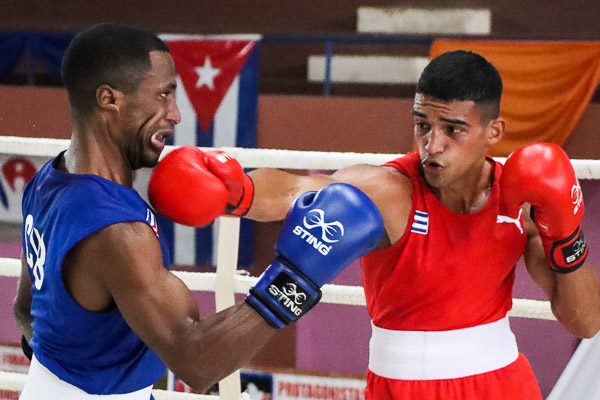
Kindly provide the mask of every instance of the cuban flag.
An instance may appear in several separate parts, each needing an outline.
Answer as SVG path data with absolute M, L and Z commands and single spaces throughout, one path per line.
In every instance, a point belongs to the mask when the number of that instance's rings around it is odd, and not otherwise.
M 414 219 L 411 228 L 411 232 L 421 234 L 426 236 L 428 232 L 429 218 L 428 213 L 421 211 L 416 210 L 414 215 Z
M 182 116 L 181 123 L 175 127 L 175 137 L 170 144 L 179 145 L 190 145 L 202 147 L 239 147 L 250 148 L 256 146 L 256 128 L 258 101 L 257 89 L 258 83 L 259 51 L 260 35 L 229 35 L 225 36 L 179 35 L 164 34 L 160 37 L 169 45 L 178 75 L 178 88 L 176 94 L 176 100 Z M 217 223 L 204 228 L 195 229 L 173 223 L 160 216 L 161 231 L 170 243 L 173 263 L 179 265 L 216 265 L 216 251 Z M 240 230 L 240 244 L 239 265 L 245 268 L 252 265 L 254 256 L 253 247 L 253 222 L 242 218 Z

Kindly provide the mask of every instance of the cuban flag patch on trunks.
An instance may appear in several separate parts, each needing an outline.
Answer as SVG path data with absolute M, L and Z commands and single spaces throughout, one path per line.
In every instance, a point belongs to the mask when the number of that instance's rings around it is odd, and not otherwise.
M 427 235 L 428 231 L 429 218 L 428 213 L 416 210 L 414 216 L 414 220 L 411 227 L 411 232 L 419 234 Z

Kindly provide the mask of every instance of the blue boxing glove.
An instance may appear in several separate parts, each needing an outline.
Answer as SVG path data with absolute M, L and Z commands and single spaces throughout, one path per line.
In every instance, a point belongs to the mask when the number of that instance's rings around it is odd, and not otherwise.
M 298 319 L 318 302 L 321 296 L 321 286 L 330 281 L 352 262 L 376 247 L 382 238 L 384 231 L 383 219 L 375 204 L 361 191 L 353 186 L 341 183 L 333 183 L 316 192 L 307 192 L 299 196 L 290 209 L 285 219 L 275 247 L 276 256 L 274 261 L 259 278 L 255 286 L 251 288 L 246 301 L 274 327 L 282 328 Z

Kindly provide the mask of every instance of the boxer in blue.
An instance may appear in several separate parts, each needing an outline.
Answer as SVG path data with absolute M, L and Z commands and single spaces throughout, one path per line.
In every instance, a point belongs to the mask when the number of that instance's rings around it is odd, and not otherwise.
M 23 203 L 22 270 L 14 306 L 16 320 L 23 334 L 23 348 L 32 351 L 32 361 L 21 399 L 70 400 L 98 399 L 104 396 L 119 400 L 149 400 L 153 385 L 165 372 L 165 366 L 200 393 L 250 360 L 279 329 L 298 319 L 320 300 L 320 287 L 339 273 L 344 267 L 376 246 L 384 234 L 380 212 L 365 194 L 348 184 L 332 184 L 319 191 L 303 193 L 289 212 L 276 247 L 276 259 L 257 282 L 245 301 L 202 320 L 189 290 L 169 269 L 169 254 L 155 216 L 155 210 L 131 188 L 135 169 L 155 166 L 181 115 L 175 103 L 176 71 L 167 45 L 154 35 L 136 28 L 115 24 L 99 24 L 76 35 L 63 60 L 63 79 L 69 96 L 72 124 L 70 147 L 43 166 L 25 188 Z M 333 225 L 338 227 L 326 253 L 294 232 L 302 225 L 317 238 Z M 179 221 L 190 225 L 216 217 L 227 206 L 225 198 L 212 204 L 215 210 L 199 209 L 195 212 L 213 215 L 209 219 L 185 212 Z M 172 200 L 167 213 L 175 217 L 195 198 L 171 192 L 163 194 Z M 321 223 L 304 224 L 318 213 Z M 188 195 L 207 195 L 203 192 Z

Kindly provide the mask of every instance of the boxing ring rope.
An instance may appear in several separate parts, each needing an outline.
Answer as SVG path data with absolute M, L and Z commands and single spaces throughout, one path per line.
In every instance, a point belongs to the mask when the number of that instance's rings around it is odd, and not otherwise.
M 218 311 L 234 304 L 234 293 L 246 294 L 258 278 L 237 274 L 237 249 L 239 242 L 229 238 L 239 237 L 239 218 L 219 217 L 217 260 L 217 273 L 199 273 L 180 271 L 173 271 L 191 290 L 214 292 Z M 360 163 L 377 165 L 398 157 L 398 154 L 348 153 L 264 149 L 220 148 L 237 159 L 244 168 L 274 168 L 304 170 L 308 164 L 312 170 L 334 170 Z M 0 154 L 52 157 L 69 146 L 69 140 L 11 137 L 0 137 Z M 194 399 L 224 399 L 231 400 L 239 398 L 240 379 L 238 371 L 219 383 L 220 396 L 205 396 L 156 390 L 153 392 L 157 400 Z M 362 286 L 352 286 L 328 284 L 322 288 L 322 303 L 343 304 L 357 306 L 365 306 L 366 302 Z M 555 320 L 548 301 L 515 298 L 508 316 L 550 320 Z M 600 179 L 600 160 L 571 160 L 578 179 Z M 21 390 L 26 374 L 6 373 L 0 372 L 0 389 Z M 0 276 L 16 277 L 20 275 L 20 259 L 0 258 Z M 163 152 L 162 157 L 177 147 L 168 145 Z M 499 162 L 504 162 L 504 158 L 496 158 Z M 204 150 L 215 150 L 215 148 L 207 148 Z
M 317 170 L 335 170 L 358 163 L 378 165 L 397 157 L 399 154 L 336 152 L 302 151 L 267 149 L 254 149 L 231 147 L 219 148 L 237 159 L 244 168 L 269 168 L 292 169 L 307 169 L 304 165 L 310 165 L 310 169 Z M 0 154 L 9 154 L 27 156 L 38 156 L 53 157 L 69 146 L 69 140 L 63 139 L 27 138 L 20 137 L 0 136 Z M 571 161 L 578 179 L 600 179 L 600 160 L 584 159 L 575 159 Z M 163 157 L 179 146 L 167 146 L 160 157 Z M 505 158 L 494 158 L 500 162 L 504 162 Z M 216 150 L 216 148 L 201 148 L 205 150 Z
M 362 286 L 354 286 L 327 284 L 322 289 L 321 303 L 338 304 L 357 306 L 367 306 Z M 514 298 L 513 306 L 508 315 L 512 317 L 520 317 L 549 320 L 555 320 L 550 308 L 549 302 L 529 299 L 520 299 Z M 206 272 L 202 273 L 183 271 L 173 271 L 186 285 L 190 290 L 195 291 L 218 292 L 219 269 L 217 265 L 217 273 Z M 20 259 L 0 258 L 0 276 L 11 277 L 18 277 L 20 273 Z M 233 281 L 233 292 L 245 295 L 259 278 L 235 274 Z

